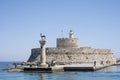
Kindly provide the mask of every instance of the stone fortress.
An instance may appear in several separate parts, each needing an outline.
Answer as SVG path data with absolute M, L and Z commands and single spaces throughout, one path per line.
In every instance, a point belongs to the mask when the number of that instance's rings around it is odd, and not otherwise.
M 93 63 L 95 60 L 97 64 L 115 64 L 116 62 L 116 57 L 115 59 L 114 54 L 111 49 L 97 49 L 89 47 L 79 47 L 78 44 L 78 38 L 74 38 L 74 34 L 71 30 L 69 33 L 69 38 L 57 38 L 57 42 L 55 43 L 57 43 L 55 48 L 49 47 L 51 48 L 47 47 L 46 50 L 46 63 L 50 64 L 54 59 L 56 62 L 56 64 L 74 64 L 89 63 Z M 40 53 L 41 55 L 41 48 L 35 48 L 31 50 L 31 55 L 28 60 L 28 62 L 39 62 L 41 61 L 40 57 L 41 59 L 40 55 L 41 57 Z

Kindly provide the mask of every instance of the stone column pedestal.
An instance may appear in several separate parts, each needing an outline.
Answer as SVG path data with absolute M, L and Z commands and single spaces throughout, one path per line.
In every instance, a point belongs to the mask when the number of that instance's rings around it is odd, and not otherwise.
M 48 67 L 48 64 L 46 64 L 46 50 L 45 43 L 46 45 L 46 40 L 41 40 L 39 41 L 41 45 L 41 50 L 40 54 L 41 52 L 40 56 L 40 60 L 41 64 L 40 62 L 40 67 Z

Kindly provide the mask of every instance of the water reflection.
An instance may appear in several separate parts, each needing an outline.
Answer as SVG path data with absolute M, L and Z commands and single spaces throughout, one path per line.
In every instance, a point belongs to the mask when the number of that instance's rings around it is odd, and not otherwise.
M 110 72 L 114 72 L 117 71 L 117 66 L 112 66 L 99 70 L 98 71 Z
M 59 72 L 57 73 L 41 73 L 39 74 L 40 78 L 40 80 L 79 80 L 77 79 L 78 77 L 78 76 L 76 72 Z
M 46 74 L 44 73 L 40 73 L 40 80 L 46 80 Z

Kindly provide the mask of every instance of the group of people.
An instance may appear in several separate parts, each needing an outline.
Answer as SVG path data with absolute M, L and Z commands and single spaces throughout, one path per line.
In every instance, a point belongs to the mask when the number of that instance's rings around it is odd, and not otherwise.
M 101 61 L 100 64 L 103 65 L 104 65 L 104 61 Z M 110 61 L 106 61 L 106 64 L 110 64 Z M 94 61 L 94 65 L 95 67 L 97 62 L 95 61 Z

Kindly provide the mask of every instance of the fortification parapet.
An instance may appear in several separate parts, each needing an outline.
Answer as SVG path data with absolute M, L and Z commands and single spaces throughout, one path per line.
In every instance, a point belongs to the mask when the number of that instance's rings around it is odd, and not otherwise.
M 76 38 L 57 38 L 57 48 L 78 48 L 78 39 Z
M 78 48 L 78 38 L 74 38 L 74 35 L 72 34 L 74 34 L 72 30 L 70 30 L 69 34 L 69 38 L 57 38 L 56 42 L 57 40 L 56 44 L 57 43 L 56 47 L 57 45 L 57 48 Z

